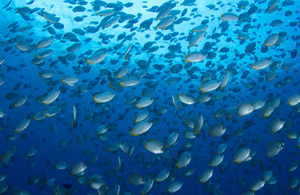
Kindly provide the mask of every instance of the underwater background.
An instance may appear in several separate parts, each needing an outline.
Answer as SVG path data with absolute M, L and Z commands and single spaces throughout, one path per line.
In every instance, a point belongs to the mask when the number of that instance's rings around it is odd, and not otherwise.
M 299 194 L 300 171 L 297 167 L 300 159 L 300 86 L 299 52 L 300 2 L 296 0 L 224 0 L 135 1 L 69 0 L 1 0 L 0 5 L 0 153 L 1 157 L 0 174 L 0 194 L 70 194 L 124 194 L 230 194 Z

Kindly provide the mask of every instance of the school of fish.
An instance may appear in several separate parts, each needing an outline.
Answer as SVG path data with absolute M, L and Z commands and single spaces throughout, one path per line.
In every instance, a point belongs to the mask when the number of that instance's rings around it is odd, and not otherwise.
M 26 195 L 33 194 L 71 195 L 78 194 L 98 195 L 169 194 L 241 194 L 245 195 L 266 194 L 300 194 L 300 172 L 297 168 L 300 161 L 300 60 L 298 52 L 300 45 L 300 0 L 244 0 L 232 1 L 202 0 L 137 1 L 97 0 L 26 0 L 22 1 L 1 0 L 0 79 L 0 137 L 1 143 L 0 194 Z

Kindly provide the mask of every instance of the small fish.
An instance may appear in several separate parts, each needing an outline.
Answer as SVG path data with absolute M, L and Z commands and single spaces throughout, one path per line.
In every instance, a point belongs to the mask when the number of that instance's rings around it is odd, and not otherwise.
M 128 60 L 129 58 L 129 53 L 132 47 L 132 45 L 130 45 L 125 54 L 125 60 Z
M 34 3 L 34 0 L 31 0 L 25 4 L 30 5 Z
M 2 69 L 2 64 L 3 64 L 5 60 L 3 56 L 0 60 L 0 73 Z
M 73 128 L 75 129 L 77 127 L 78 123 L 77 114 L 77 110 L 75 106 L 73 106 L 73 117 L 71 123 Z
M 11 0 L 1 9 L 5 9 L 6 8 L 11 4 L 12 0 Z

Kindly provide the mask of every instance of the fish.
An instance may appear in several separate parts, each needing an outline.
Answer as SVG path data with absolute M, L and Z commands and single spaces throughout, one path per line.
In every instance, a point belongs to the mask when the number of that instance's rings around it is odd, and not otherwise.
M 129 53 L 132 47 L 132 45 L 130 45 L 127 50 L 125 54 L 125 58 L 124 56 L 125 60 L 127 60 L 129 59 Z
M 6 8 L 11 4 L 12 0 L 11 0 L 3 7 L 1 8 L 4 9 Z
M 67 189 L 69 189 L 73 186 L 70 184 L 62 184 L 63 187 Z
M 71 124 L 74 129 L 77 128 L 78 123 L 77 114 L 77 110 L 75 106 L 73 106 L 73 117 L 71 123 Z

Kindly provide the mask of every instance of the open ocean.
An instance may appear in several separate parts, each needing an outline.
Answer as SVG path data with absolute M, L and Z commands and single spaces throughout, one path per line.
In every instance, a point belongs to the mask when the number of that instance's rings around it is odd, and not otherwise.
M 171 194 L 186 195 L 300 195 L 300 170 L 299 166 L 300 152 L 300 0 L 172 0 L 168 1 L 148 0 L 0 0 L 0 194 L 13 195 L 163 195 Z

